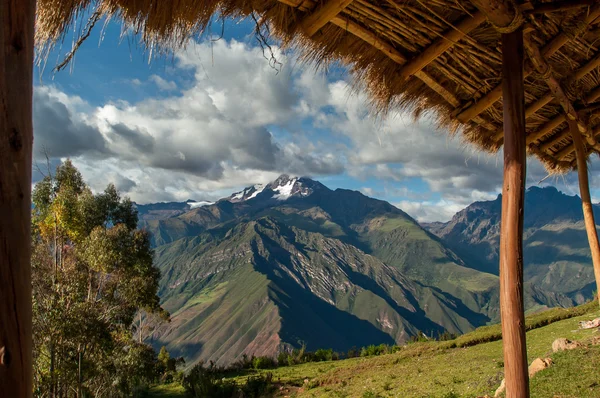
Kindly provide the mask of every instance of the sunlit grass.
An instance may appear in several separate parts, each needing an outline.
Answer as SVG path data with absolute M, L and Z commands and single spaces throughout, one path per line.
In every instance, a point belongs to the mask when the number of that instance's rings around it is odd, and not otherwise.
M 503 378 L 502 342 L 500 338 L 500 324 L 480 328 L 451 341 L 409 344 L 396 353 L 377 357 L 355 358 L 337 361 L 310 363 L 268 370 L 273 373 L 273 381 L 282 384 L 292 397 L 430 397 L 434 398 L 457 397 L 475 397 L 493 394 Z M 599 316 L 598 303 L 594 302 L 570 309 L 554 309 L 527 317 L 527 345 L 529 362 L 538 357 L 552 356 L 556 365 L 538 374 L 531 383 L 532 397 L 600 397 L 600 374 L 597 370 L 600 363 L 600 347 L 590 347 L 552 355 L 551 344 L 556 338 L 563 337 L 575 340 L 586 340 L 599 333 L 593 330 L 578 330 L 578 322 Z M 247 375 L 232 377 L 238 382 L 243 382 Z

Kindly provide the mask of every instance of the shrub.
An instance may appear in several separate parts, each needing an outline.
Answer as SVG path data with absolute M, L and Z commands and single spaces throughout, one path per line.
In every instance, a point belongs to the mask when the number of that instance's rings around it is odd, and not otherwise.
M 185 376 L 182 383 L 188 396 L 194 398 L 204 398 L 208 397 L 215 398 L 232 398 L 238 389 L 236 383 L 232 381 L 226 381 L 218 375 L 220 370 L 211 363 L 207 369 L 202 362 L 193 367 L 187 376 Z
M 392 351 L 392 347 L 389 346 L 385 344 L 382 344 L 378 345 L 370 345 L 366 347 L 362 347 L 360 355 L 361 357 L 370 356 L 376 356 L 389 353 Z
M 244 398 L 259 398 L 264 397 L 274 392 L 275 388 L 272 384 L 273 375 L 270 372 L 265 375 L 253 376 L 248 377 L 246 383 L 242 386 L 241 390 Z
M 427 342 L 430 341 L 430 338 L 426 336 L 424 332 L 419 331 L 416 336 L 411 336 L 408 342 L 409 343 L 423 342 Z
M 264 375 L 251 376 L 247 379 L 246 383 L 240 386 L 234 381 L 227 381 L 222 377 L 226 369 L 216 367 L 211 363 L 208 367 L 204 367 L 204 363 L 200 363 L 194 366 L 187 376 L 185 376 L 182 383 L 186 391 L 187 397 L 198 398 L 258 398 L 267 396 L 274 392 L 275 388 L 272 383 L 272 373 L 268 373 Z
M 329 361 L 333 360 L 333 350 L 331 349 L 318 349 L 314 354 L 314 360 L 318 362 L 323 361 Z
M 276 363 L 274 359 L 270 357 L 265 356 L 261 356 L 259 357 L 254 357 L 252 360 L 252 368 L 255 369 L 270 369 L 276 367 Z
M 277 365 L 280 366 L 287 366 L 289 365 L 288 360 L 290 356 L 289 354 L 283 351 L 279 353 L 277 359 Z
M 361 356 L 360 355 L 361 351 L 356 348 L 357 347 L 352 347 L 349 351 L 348 349 L 347 355 L 346 353 L 347 358 L 352 358 Z

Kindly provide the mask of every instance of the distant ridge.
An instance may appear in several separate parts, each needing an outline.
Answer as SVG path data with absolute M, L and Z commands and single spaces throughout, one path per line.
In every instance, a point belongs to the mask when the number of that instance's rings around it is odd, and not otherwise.
M 476 269 L 449 248 L 441 239 L 426 231 L 406 213 L 386 202 L 368 197 L 359 192 L 341 189 L 332 190 L 311 178 L 282 175 L 270 184 L 250 186 L 212 204 L 192 208 L 188 205 L 173 205 L 176 209 L 152 211 L 174 211 L 170 217 L 141 220 L 141 224 L 151 232 L 156 249 L 156 261 L 162 271 L 160 294 L 165 308 L 172 314 L 172 322 L 156 329 L 150 338 L 156 346 L 166 345 L 171 353 L 184 356 L 189 365 L 200 360 L 226 364 L 248 355 L 275 355 L 280 351 L 304 345 L 310 350 L 325 347 L 343 351 L 355 346 L 384 343 L 401 343 L 420 331 L 435 335 L 444 331 L 461 333 L 498 319 L 498 280 L 495 275 Z M 573 299 L 527 283 L 525 300 L 528 309 L 573 304 Z
M 525 280 L 533 283 L 546 291 L 565 294 L 579 303 L 591 297 L 594 284 L 592 264 L 584 226 L 580 197 L 565 194 L 552 187 L 532 187 L 526 190 L 524 216 L 524 268 Z M 450 248 L 463 259 L 469 267 L 482 271 L 497 274 L 501 207 L 501 195 L 493 201 L 475 202 L 459 212 L 448 223 L 423 223 L 424 227 L 437 236 Z M 594 205 L 595 218 L 600 217 L 600 206 Z

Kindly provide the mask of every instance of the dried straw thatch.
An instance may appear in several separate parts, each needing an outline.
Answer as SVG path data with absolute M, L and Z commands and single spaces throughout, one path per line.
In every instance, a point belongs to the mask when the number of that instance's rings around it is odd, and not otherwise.
M 324 64 L 339 60 L 350 66 L 359 82 L 368 88 L 377 110 L 385 110 L 394 107 L 409 108 L 417 113 L 434 112 L 442 126 L 452 131 L 462 131 L 466 140 L 487 151 L 497 151 L 502 145 L 501 61 L 500 36 L 497 29 L 467 0 L 160 0 L 38 0 L 38 11 L 36 37 L 39 49 L 47 49 L 59 40 L 75 19 L 92 11 L 88 26 L 105 16 L 122 19 L 127 26 L 140 33 L 148 46 L 172 49 L 183 45 L 189 38 L 202 32 L 215 15 L 234 18 L 253 16 L 263 24 L 286 46 L 299 49 L 304 59 Z M 564 171 L 576 167 L 575 154 L 566 119 L 576 116 L 587 145 L 588 154 L 600 151 L 596 135 L 600 133 L 600 120 L 597 116 L 600 78 L 600 18 L 600 2 L 595 0 L 533 0 L 518 6 L 513 22 L 525 25 L 528 62 L 526 66 L 527 140 L 529 152 L 539 157 L 550 171 Z

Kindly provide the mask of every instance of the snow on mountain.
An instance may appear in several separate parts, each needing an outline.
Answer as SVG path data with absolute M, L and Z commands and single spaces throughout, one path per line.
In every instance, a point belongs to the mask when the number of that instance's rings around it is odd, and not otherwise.
M 270 188 L 275 192 L 279 192 L 273 196 L 274 199 L 281 200 L 285 200 L 292 196 L 292 192 L 294 188 L 295 183 L 296 185 L 297 178 L 293 178 L 288 181 L 283 185 L 278 186 L 274 188 Z
M 256 184 L 258 185 L 254 185 L 254 192 L 249 196 L 248 196 L 246 200 L 252 199 L 262 192 L 265 188 L 265 186 L 261 184 Z
M 293 177 L 283 174 L 274 181 L 266 185 L 259 184 L 248 187 L 241 191 L 234 193 L 224 200 L 234 203 L 237 203 L 256 198 L 260 195 L 261 199 L 274 199 L 279 201 L 283 201 L 295 196 L 306 197 L 313 193 L 314 189 L 319 189 L 322 185 L 308 178 L 302 177 Z

